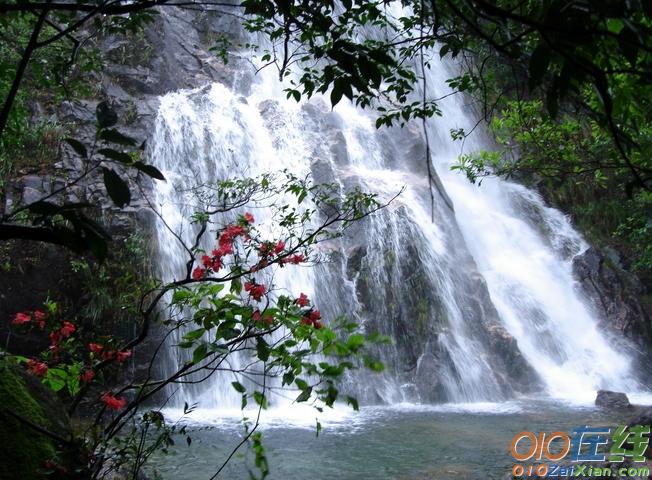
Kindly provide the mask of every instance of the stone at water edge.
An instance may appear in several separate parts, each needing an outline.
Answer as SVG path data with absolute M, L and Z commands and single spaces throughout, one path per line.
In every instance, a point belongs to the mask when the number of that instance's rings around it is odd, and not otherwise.
M 616 392 L 605 390 L 598 390 L 596 398 L 595 405 L 602 408 L 633 408 L 626 394 L 621 392 Z

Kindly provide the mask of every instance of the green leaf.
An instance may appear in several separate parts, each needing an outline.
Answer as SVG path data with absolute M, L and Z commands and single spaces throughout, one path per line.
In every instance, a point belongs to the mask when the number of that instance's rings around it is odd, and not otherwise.
M 295 401 L 299 403 L 307 401 L 311 396 L 312 392 L 312 387 L 308 387 L 307 389 L 303 390 L 301 394 L 297 397 Z
M 240 383 L 236 381 L 235 381 L 231 383 L 233 387 L 236 391 L 240 393 L 244 393 L 246 392 L 246 388 Z
M 331 103 L 333 107 L 340 101 L 343 95 L 343 90 L 341 86 L 341 82 L 335 82 L 330 96 Z
M 265 340 L 261 337 L 257 337 L 257 355 L 260 360 L 264 362 L 268 360 L 270 352 L 269 346 Z
M 364 343 L 364 336 L 361 334 L 353 334 L 347 339 L 346 344 L 351 350 L 355 350 L 361 347 Z
M 183 339 L 187 341 L 192 341 L 190 342 L 197 340 L 203 336 L 206 331 L 203 327 L 198 329 L 194 330 L 187 333 L 183 335 Z
M 132 164 L 134 159 L 126 153 L 106 148 L 98 149 L 98 153 L 112 160 L 117 161 L 124 164 Z
M 205 358 L 206 358 L 208 351 L 208 346 L 206 343 L 202 343 L 194 350 L 193 354 L 193 358 L 192 360 L 195 364 L 200 362 Z
M 620 18 L 608 18 L 606 24 L 607 22 L 607 29 L 611 32 L 617 34 L 622 30 L 625 25 L 622 19 Z
M 101 128 L 106 128 L 114 126 L 118 122 L 118 117 L 115 111 L 109 106 L 108 102 L 104 101 L 98 104 L 96 108 L 96 115 L 98 126 Z
M 83 158 L 87 158 L 87 151 L 85 146 L 79 141 L 75 139 L 71 138 L 65 138 L 64 141 L 70 145 L 74 150 L 77 154 Z
M 346 396 L 345 399 L 346 399 L 346 403 L 350 405 L 355 411 L 358 411 L 359 410 L 359 406 L 358 402 L 356 398 L 351 396 Z
M 298 378 L 295 381 L 296 384 L 299 389 L 304 390 L 308 389 L 309 387 L 308 383 L 302 379 Z
M 193 297 L 193 293 L 191 291 L 183 289 L 180 289 L 175 291 L 172 298 L 172 304 L 175 304 L 183 302 Z
M 55 368 L 48 369 L 46 376 L 42 382 L 55 392 L 62 390 L 66 385 L 67 376 L 68 376 L 66 371 L 61 369 Z
M 164 175 L 155 167 L 138 161 L 133 164 L 134 167 L 146 174 L 150 177 L 159 180 L 166 181 Z
M 242 289 L 242 284 L 240 280 L 241 279 L 235 279 L 231 281 L 231 284 L 230 291 L 235 294 L 238 295 L 241 293 Z
M 106 129 L 99 132 L 98 137 L 101 139 L 109 142 L 127 146 L 134 146 L 138 143 L 136 140 L 130 137 L 125 135 L 114 129 Z
M 267 407 L 267 400 L 264 394 L 258 391 L 253 392 L 253 397 L 256 403 L 262 407 L 264 409 L 268 408 Z
M 282 385 L 290 385 L 294 380 L 294 374 L 291 372 L 287 372 L 283 375 L 282 380 Z
M 104 167 L 102 167 L 104 182 L 107 192 L 114 203 L 121 208 L 129 204 L 131 199 L 129 188 L 127 184 L 114 170 Z

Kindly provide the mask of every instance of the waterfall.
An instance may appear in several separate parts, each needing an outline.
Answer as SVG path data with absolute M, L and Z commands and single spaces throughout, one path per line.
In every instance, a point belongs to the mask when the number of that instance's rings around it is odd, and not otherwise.
M 354 226 L 346 236 L 329 245 L 333 260 L 317 266 L 284 271 L 275 281 L 295 294 L 306 292 L 327 318 L 344 314 L 360 322 L 367 331 L 379 331 L 394 338 L 393 344 L 378 351 L 387 368 L 383 375 L 359 374 L 347 387 L 368 403 L 501 401 L 526 393 L 578 400 L 594 399 L 596 389 L 630 390 L 637 387 L 626 352 L 619 351 L 598 327 L 596 318 L 572 277 L 572 259 L 587 247 L 564 215 L 546 205 L 536 193 L 516 183 L 487 178 L 479 187 L 449 168 L 461 152 L 461 144 L 450 139 L 450 128 L 471 130 L 476 118 L 461 95 L 452 95 L 441 102 L 443 117 L 428 120 L 431 161 L 452 204 L 437 191 L 432 212 L 425 160 L 426 150 L 421 124 L 412 122 L 404 128 L 375 129 L 373 115 L 343 102 L 332 111 L 325 97 L 299 103 L 287 99 L 272 71 L 264 70 L 254 77 L 244 69 L 238 81 L 228 86 L 217 83 L 198 89 L 172 93 L 162 97 L 150 150 L 151 158 L 168 180 L 155 185 L 154 200 L 170 229 L 159 227 L 156 233 L 160 252 L 159 273 L 167 281 L 184 276 L 184 253 L 171 230 L 190 243 L 195 232 L 188 222 L 193 202 L 188 192 L 196 185 L 220 179 L 249 176 L 286 169 L 300 175 L 311 174 L 315 182 L 336 182 L 344 189 L 356 186 L 379 193 L 381 200 L 388 200 L 405 187 L 405 191 L 385 209 Z M 230 387 L 231 378 L 216 375 L 204 384 L 181 388 L 204 406 L 238 406 L 240 398 Z M 429 97 L 444 97 L 450 66 L 440 63 L 428 72 Z M 476 151 L 490 144 L 479 127 L 464 143 L 464 152 Z M 270 219 L 263 210 L 254 212 L 263 224 Z

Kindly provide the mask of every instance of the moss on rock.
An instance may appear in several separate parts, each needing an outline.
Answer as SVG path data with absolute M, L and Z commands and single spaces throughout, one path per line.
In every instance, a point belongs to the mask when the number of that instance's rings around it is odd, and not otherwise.
M 0 441 L 2 445 L 0 449 L 0 479 L 12 479 L 29 480 L 42 478 L 42 469 L 45 461 L 55 457 L 56 451 L 54 443 L 51 439 L 25 424 L 8 413 L 8 410 L 46 429 L 51 429 L 53 425 L 44 409 L 31 393 L 26 381 L 16 367 L 10 365 L 5 361 L 0 360 Z

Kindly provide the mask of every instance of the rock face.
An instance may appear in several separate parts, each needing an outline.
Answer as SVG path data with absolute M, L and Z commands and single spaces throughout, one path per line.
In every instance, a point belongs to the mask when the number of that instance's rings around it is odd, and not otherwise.
M 621 266 L 615 252 L 608 255 L 594 248 L 589 248 L 582 254 L 576 257 L 573 265 L 574 271 L 584 290 L 599 308 L 600 313 L 605 326 L 617 331 L 642 344 L 647 344 L 652 337 L 652 327 L 649 316 L 640 303 L 639 298 L 641 294 L 645 293 L 644 288 L 637 278 Z
M 608 408 L 615 409 L 630 408 L 632 407 L 626 394 L 625 393 L 609 391 L 605 390 L 598 390 L 596 398 L 595 405 L 602 408 Z
M 600 319 L 600 327 L 607 332 L 611 332 L 615 342 L 623 338 L 629 339 L 638 348 L 640 368 L 648 371 L 652 371 L 649 354 L 652 343 L 652 322 L 649 314 L 643 306 L 640 299 L 646 293 L 644 287 L 636 276 L 624 269 L 620 263 L 616 252 L 608 250 L 604 252 L 592 247 L 574 258 L 573 265 L 574 273 L 583 291 L 592 302 Z M 631 344 L 620 347 L 632 351 Z

